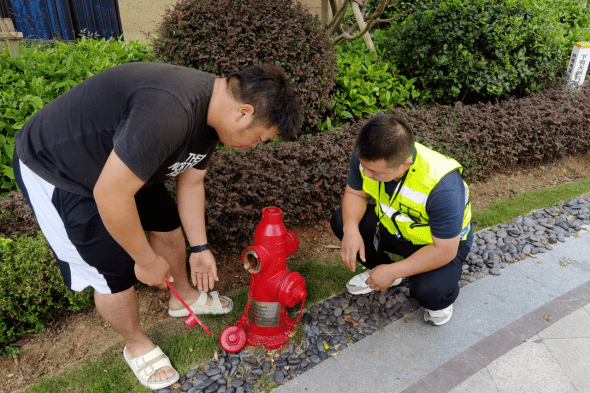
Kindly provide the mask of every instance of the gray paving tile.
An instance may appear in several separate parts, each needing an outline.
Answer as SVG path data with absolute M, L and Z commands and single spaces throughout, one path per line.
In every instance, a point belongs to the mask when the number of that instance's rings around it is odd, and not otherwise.
M 423 311 L 419 310 L 409 315 L 410 323 L 405 323 L 402 319 L 385 327 L 383 332 L 376 332 L 355 344 L 350 348 L 340 354 L 336 359 L 342 367 L 349 371 L 351 378 L 355 380 L 354 386 L 362 386 L 364 382 L 371 383 L 376 391 L 400 391 L 426 375 L 429 371 L 437 366 L 429 365 L 432 360 L 430 354 L 438 352 L 440 348 L 436 343 L 435 337 L 443 337 L 443 333 L 424 323 L 423 319 Z
M 523 342 L 523 340 L 511 334 L 509 329 L 504 328 L 473 345 L 472 348 L 490 361 L 494 360 L 505 354 Z
M 464 382 L 450 391 L 450 393 L 499 393 L 488 370 L 484 368 Z
M 347 391 L 351 383 L 348 372 L 333 358 L 330 358 L 325 361 L 321 362 L 317 366 L 277 389 L 278 392 L 294 392 L 319 393 L 337 393 Z M 325 378 L 328 374 L 331 378 Z
M 583 307 L 589 314 L 590 312 L 590 303 L 586 305 Z
M 433 389 L 439 392 L 446 392 L 458 385 L 489 364 L 489 360 L 484 357 L 473 349 L 469 348 L 434 370 L 419 381 L 415 383 L 403 391 L 403 393 L 429 391 Z
M 515 392 L 572 393 L 577 393 L 576 389 L 553 356 L 540 337 L 536 335 L 529 340 L 515 348 L 486 367 L 489 372 L 494 384 L 501 393 Z
M 584 308 L 580 308 L 569 315 L 563 318 L 539 333 L 539 336 L 543 339 L 572 338 L 590 338 L 590 314 Z
M 590 338 L 551 338 L 544 340 L 545 345 L 574 385 L 578 392 L 590 392 L 590 379 L 588 375 L 590 368 Z M 589 325 L 585 325 L 587 330 Z
M 425 381 L 422 380 L 417 383 L 413 385 L 402 391 L 402 393 L 440 393 L 440 390 L 436 389 Z
M 470 348 L 459 355 L 431 372 L 422 380 L 439 391 L 446 392 L 458 385 L 489 364 L 489 361 L 475 350 Z
M 522 343 L 534 335 L 551 325 L 549 323 L 544 317 L 545 314 L 536 309 L 511 323 L 504 328 L 511 333 L 515 337 Z

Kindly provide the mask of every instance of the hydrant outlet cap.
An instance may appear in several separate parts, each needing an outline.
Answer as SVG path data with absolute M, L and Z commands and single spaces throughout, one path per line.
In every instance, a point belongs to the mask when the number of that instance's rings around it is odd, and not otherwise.
M 230 353 L 234 353 L 239 351 L 245 346 L 246 342 L 246 333 L 241 327 L 234 325 L 225 328 L 222 332 L 220 336 L 220 343 L 223 349 Z

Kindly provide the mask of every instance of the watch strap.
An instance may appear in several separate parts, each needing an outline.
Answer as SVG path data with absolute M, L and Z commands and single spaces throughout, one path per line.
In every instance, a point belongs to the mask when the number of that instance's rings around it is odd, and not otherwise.
M 207 250 L 209 250 L 209 247 L 208 242 L 207 244 L 195 246 L 190 247 L 190 252 L 193 253 L 198 253 Z

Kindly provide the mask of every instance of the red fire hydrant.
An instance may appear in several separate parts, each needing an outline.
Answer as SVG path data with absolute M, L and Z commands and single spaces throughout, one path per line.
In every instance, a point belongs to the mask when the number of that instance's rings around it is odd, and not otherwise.
M 242 254 L 242 261 L 245 267 L 251 274 L 251 278 L 248 302 L 244 314 L 237 320 L 237 325 L 229 326 L 222 331 L 220 338 L 221 345 L 227 352 L 236 352 L 242 349 L 246 343 L 251 346 L 264 345 L 266 349 L 275 349 L 281 347 L 288 339 L 291 332 L 301 316 L 306 296 L 305 285 L 305 280 L 300 274 L 287 270 L 286 261 L 287 256 L 297 251 L 299 243 L 295 232 L 286 229 L 282 220 L 282 210 L 276 207 L 265 207 L 262 212 L 262 218 L 255 231 L 254 240 L 254 246 L 245 249 Z M 296 321 L 288 315 L 285 307 L 294 307 L 300 300 L 302 304 L 299 316 Z

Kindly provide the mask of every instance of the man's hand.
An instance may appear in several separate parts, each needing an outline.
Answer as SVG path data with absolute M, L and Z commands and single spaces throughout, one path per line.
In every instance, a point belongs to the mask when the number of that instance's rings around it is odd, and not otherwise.
M 388 289 L 393 283 L 397 279 L 394 268 L 394 264 L 387 265 L 380 265 L 372 269 L 370 272 L 369 278 L 366 281 L 370 288 L 376 291 L 384 291 Z
M 357 253 L 360 254 L 360 257 L 363 262 L 365 261 L 365 248 L 363 240 L 357 226 L 353 228 L 347 229 L 344 230 L 344 235 L 341 244 L 341 248 L 340 252 L 343 263 L 353 272 L 356 270 L 356 266 L 357 258 L 356 260 Z
M 211 250 L 207 250 L 197 253 L 191 253 L 189 261 L 191 269 L 191 279 L 194 286 L 197 286 L 198 290 L 207 292 L 214 287 L 214 282 L 219 280 L 217 274 L 216 262 Z
M 166 260 L 160 256 L 156 256 L 156 258 L 150 262 L 145 264 L 141 264 L 135 263 L 134 268 L 136 276 L 141 282 L 149 286 L 155 286 L 161 289 L 165 289 L 167 287 L 165 280 L 173 283 L 173 279 L 170 275 L 170 267 Z

